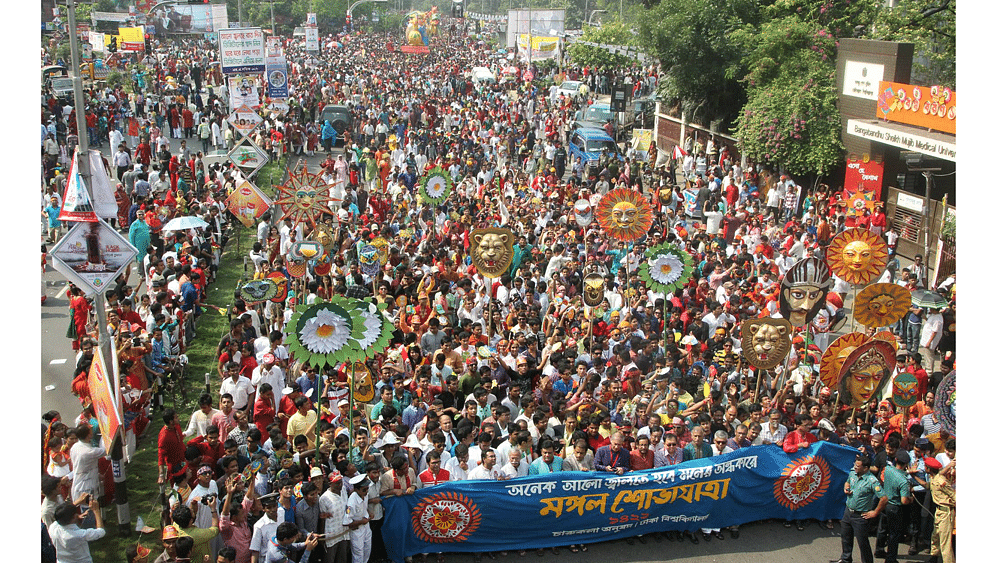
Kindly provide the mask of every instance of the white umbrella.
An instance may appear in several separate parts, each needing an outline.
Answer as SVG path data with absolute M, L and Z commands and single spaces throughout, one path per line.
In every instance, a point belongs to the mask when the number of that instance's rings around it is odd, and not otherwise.
M 200 218 L 193 216 L 176 217 L 169 222 L 161 229 L 164 231 L 173 231 L 204 228 L 208 226 L 206 222 Z

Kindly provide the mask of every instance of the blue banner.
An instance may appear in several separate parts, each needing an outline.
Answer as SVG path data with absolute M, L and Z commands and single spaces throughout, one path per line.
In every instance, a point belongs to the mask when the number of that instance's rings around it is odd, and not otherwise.
M 284 99 L 288 98 L 288 79 L 286 58 L 283 56 L 270 56 L 266 58 L 266 74 L 268 89 L 268 96 L 273 99 Z
M 603 541 L 659 531 L 725 527 L 765 519 L 839 519 L 843 515 L 845 499 L 843 487 L 858 450 L 820 441 L 790 456 L 777 446 L 759 446 L 741 449 L 731 453 L 656 469 L 631 472 L 621 476 L 603 472 L 565 472 L 500 481 L 460 481 L 418 490 L 415 494 L 386 498 L 383 537 L 390 557 L 398 563 L 417 553 L 497 551 L 515 549 L 532 549 Z M 509 531 L 516 522 L 518 532 L 515 544 Z

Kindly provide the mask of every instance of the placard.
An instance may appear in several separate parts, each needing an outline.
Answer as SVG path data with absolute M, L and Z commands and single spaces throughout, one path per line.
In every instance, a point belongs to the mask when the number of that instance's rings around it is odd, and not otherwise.
M 138 255 L 138 251 L 124 237 L 102 220 L 93 222 L 77 223 L 52 250 L 53 267 L 90 295 L 105 290 L 124 269 Z
M 871 100 L 877 100 L 879 92 L 878 87 L 884 76 L 884 65 L 847 60 L 845 66 L 842 95 Z
M 267 82 L 268 92 L 268 96 L 273 99 L 288 99 L 288 78 L 286 58 L 283 56 L 269 56 L 266 60 L 266 70 L 265 74 Z
M 305 30 L 305 47 L 307 51 L 318 52 L 320 48 L 319 45 L 319 40 L 318 29 L 307 27 Z
M 265 69 L 265 45 L 263 32 L 261 28 L 243 28 L 241 29 L 218 29 L 221 67 L 224 74 L 250 73 L 262 73 Z
M 259 218 L 274 204 L 262 191 L 249 181 L 245 181 L 238 185 L 226 200 L 227 209 L 232 212 L 245 227 L 252 227 Z
M 122 424 L 122 416 L 119 408 L 120 403 L 116 401 L 119 390 L 116 373 L 109 374 L 105 368 L 105 363 L 101 347 L 97 346 L 94 351 L 95 355 L 88 374 L 87 383 L 92 403 L 101 433 L 102 444 L 109 455 L 115 439 Z
M 256 83 L 256 77 L 244 75 L 227 76 L 227 87 L 229 95 L 229 99 L 230 109 L 234 110 L 244 105 L 252 108 L 259 107 L 261 103 L 259 94 Z
M 227 117 L 227 122 L 242 136 L 246 136 L 262 123 L 263 119 L 252 109 L 245 104 L 238 107 Z
M 246 171 L 247 177 L 251 177 L 270 160 L 268 155 L 250 139 L 245 137 L 228 153 L 227 157 L 232 163 Z

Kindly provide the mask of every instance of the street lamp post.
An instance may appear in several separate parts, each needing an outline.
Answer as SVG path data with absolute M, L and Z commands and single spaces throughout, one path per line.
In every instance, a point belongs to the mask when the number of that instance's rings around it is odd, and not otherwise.
M 596 9 L 592 11 L 591 11 L 587 21 L 587 26 L 592 26 L 592 20 L 594 15 L 598 13 L 607 13 L 607 10 L 600 9 Z
M 84 99 L 80 66 L 80 57 L 75 16 L 76 0 L 67 0 L 67 5 L 71 62 L 70 67 L 73 74 L 73 103 L 75 110 L 78 136 L 77 159 L 77 167 L 83 184 L 92 203 L 96 203 L 92 189 L 90 169 L 89 138 L 85 117 L 86 105 Z M 123 458 L 122 433 L 112 438 L 114 444 L 111 454 L 112 465 L 114 476 L 114 494 L 120 531 L 128 533 L 130 526 L 130 512 L 127 495 L 127 483 Z M 102 356 L 106 362 L 112 358 L 111 350 L 112 344 L 107 328 L 106 302 L 103 292 L 97 291 L 94 300 L 101 355 L 95 356 L 94 361 L 99 361 Z M 115 370 L 102 365 L 106 374 L 114 374 Z M 119 385 L 118 380 L 113 380 L 114 385 Z
M 387 3 L 389 0 L 358 0 L 349 6 L 346 14 L 350 19 L 353 15 L 353 10 L 362 4 L 367 3 L 375 2 L 380 3 Z

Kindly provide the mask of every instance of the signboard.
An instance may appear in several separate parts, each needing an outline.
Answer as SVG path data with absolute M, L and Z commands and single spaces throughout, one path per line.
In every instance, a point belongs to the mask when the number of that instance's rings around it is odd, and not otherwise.
M 107 453 L 111 454 L 111 449 L 122 423 L 122 417 L 117 399 L 118 389 L 117 376 L 113 373 L 107 373 L 101 347 L 95 347 L 95 357 L 88 374 L 87 383 L 95 413 L 101 433 L 102 443 Z
M 847 132 L 852 135 L 866 139 L 873 140 L 884 144 L 918 152 L 953 162 L 957 162 L 957 147 L 955 143 L 935 139 L 914 133 L 900 131 L 894 128 L 887 127 L 880 124 L 871 123 L 860 120 L 848 119 Z
M 232 109 L 238 108 L 245 105 L 252 108 L 259 107 L 261 103 L 256 83 L 258 79 L 253 76 L 239 75 L 227 77 L 227 87 L 229 94 L 229 107 Z
M 517 548 L 526 550 L 596 542 L 664 531 L 687 531 L 699 528 L 722 528 L 770 518 L 792 520 L 840 518 L 844 511 L 844 487 L 858 450 L 821 441 L 792 455 L 775 446 L 752 446 L 717 456 L 684 462 L 673 466 L 631 472 L 620 476 L 613 473 L 568 471 L 504 480 L 456 481 L 417 490 L 414 494 L 388 497 L 384 501 L 384 528 L 395 532 L 384 537 L 389 556 L 398 563 L 419 552 L 489 552 L 510 549 L 510 522 L 518 522 Z
M 283 101 L 274 101 L 268 104 L 268 108 L 269 110 L 282 116 L 288 112 L 290 108 L 288 104 Z
M 107 43 L 105 39 L 105 34 L 103 33 L 91 31 L 89 34 L 89 42 L 94 52 L 105 52 L 105 46 Z
M 532 35 L 530 53 L 528 46 L 528 34 L 523 34 L 519 36 L 517 41 L 518 53 L 522 60 L 533 60 L 556 58 L 559 54 L 559 37 Z
M 141 52 L 145 50 L 145 44 L 144 31 L 143 27 L 118 27 L 118 49 L 125 52 Z
M 244 169 L 248 178 L 252 176 L 269 161 L 268 154 L 259 147 L 248 138 L 244 137 L 227 155 L 228 159 L 238 167 Z
M 879 85 L 884 76 L 884 65 L 847 60 L 845 67 L 843 90 L 843 95 L 874 101 L 878 99 Z
M 307 51 L 318 52 L 320 48 L 319 45 L 319 36 L 317 28 L 305 28 L 305 47 Z
M 877 99 L 876 118 L 907 124 L 952 134 L 956 134 L 956 93 L 948 87 L 938 86 L 925 87 L 899 83 L 882 81 L 879 85 L 879 93 Z
M 922 214 L 924 206 L 923 203 L 923 199 L 913 196 L 901 191 L 897 192 L 897 205 L 915 213 Z
M 89 295 L 105 290 L 124 269 L 139 253 L 124 237 L 102 220 L 94 222 L 82 222 L 75 225 L 52 250 L 53 264 L 56 269 Z
M 508 22 L 506 42 L 506 48 L 513 48 L 518 37 L 522 34 L 528 34 L 529 32 L 533 35 L 542 36 L 561 34 L 565 31 L 565 9 L 547 10 L 521 9 L 519 10 L 509 10 L 506 18 Z
M 90 150 L 90 179 L 91 189 L 97 201 L 96 205 L 91 201 L 88 191 L 84 185 L 78 169 L 78 154 L 74 154 L 70 166 L 67 183 L 63 198 L 63 204 L 58 219 L 64 221 L 96 221 L 98 215 L 103 218 L 117 218 L 117 205 L 112 188 L 99 151 Z
M 267 83 L 267 90 L 269 98 L 284 99 L 288 99 L 288 83 L 287 64 L 284 56 L 268 56 L 266 62 L 266 70 L 265 75 Z
M 220 59 L 223 74 L 251 73 L 263 73 L 265 69 L 265 48 L 263 32 L 260 28 L 245 28 L 241 29 L 225 29 L 219 30 Z
M 102 21 L 125 23 L 132 17 L 127 13 L 91 11 L 91 18 L 92 22 L 95 26 L 97 21 Z
M 307 13 L 306 24 L 308 26 L 316 26 L 317 24 L 317 14 L 315 13 Z
M 644 162 L 648 160 L 648 151 L 653 139 L 653 131 L 649 129 L 633 129 L 632 146 L 636 151 L 636 158 Z
M 227 118 L 227 122 L 242 136 L 246 136 L 262 123 L 263 119 L 252 109 L 245 104 L 238 107 Z
M 267 45 L 267 56 L 280 56 L 284 54 L 284 50 L 281 41 L 281 37 L 269 36 L 266 43 Z
M 226 208 L 232 212 L 243 225 L 251 228 L 255 223 L 274 203 L 268 197 L 249 181 L 245 181 L 238 185 L 226 200 Z
M 155 27 L 157 34 L 196 34 L 213 32 L 229 27 L 228 14 L 225 4 L 173 4 L 155 9 L 147 18 L 147 22 Z

